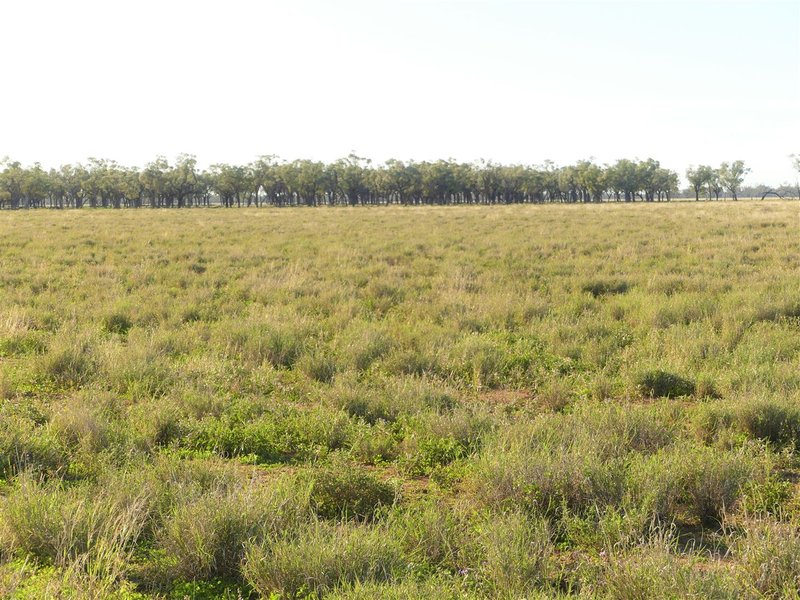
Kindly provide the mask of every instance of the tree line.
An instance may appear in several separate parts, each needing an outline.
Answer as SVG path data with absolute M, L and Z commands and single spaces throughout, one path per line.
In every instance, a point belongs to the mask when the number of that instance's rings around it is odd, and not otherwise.
M 283 161 L 274 156 L 264 156 L 247 165 L 216 164 L 207 169 L 199 170 L 195 156 L 182 154 L 171 163 L 162 156 L 140 169 L 123 166 L 112 160 L 91 158 L 86 164 L 66 165 L 45 171 L 38 163 L 28 168 L 7 158 L 0 162 L 0 208 L 165 207 L 198 207 L 216 205 L 227 207 L 369 205 L 386 204 L 419 205 L 600 202 L 605 201 L 669 201 L 678 190 L 678 174 L 662 167 L 657 160 L 619 160 L 611 165 L 599 165 L 587 160 L 559 167 L 548 161 L 541 166 L 503 165 L 488 161 L 465 163 L 448 160 L 418 162 L 391 160 L 379 165 L 353 154 L 329 164 L 310 160 Z M 686 172 L 698 200 L 701 195 L 718 198 L 726 190 L 735 198 L 747 170 L 741 160 L 714 169 L 702 165 Z
M 744 177 L 750 169 L 745 166 L 743 161 L 738 160 L 731 163 L 723 162 L 720 167 L 715 169 L 707 165 L 701 165 L 697 167 L 690 167 L 686 172 L 686 177 L 695 195 L 695 199 L 699 200 L 701 193 L 710 199 L 712 195 L 718 200 L 721 193 L 725 191 L 729 192 L 733 200 L 737 200 L 737 193 L 742 184 Z

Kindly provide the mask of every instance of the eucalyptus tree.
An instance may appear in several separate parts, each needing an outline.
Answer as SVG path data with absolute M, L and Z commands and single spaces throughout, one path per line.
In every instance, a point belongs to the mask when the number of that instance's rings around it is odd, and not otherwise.
M 144 169 L 140 172 L 139 177 L 144 196 L 149 199 L 150 206 L 154 208 L 162 206 L 168 189 L 168 175 L 169 165 L 165 157 L 159 156 L 153 161 L 147 164 Z
M 264 156 L 245 166 L 218 164 L 205 171 L 199 171 L 194 155 L 181 154 L 172 165 L 161 155 L 140 170 L 122 166 L 112 160 L 91 158 L 86 165 L 68 165 L 46 172 L 37 164 L 27 168 L 8 159 L 0 162 L 0 207 L 81 207 L 87 204 L 93 207 L 181 207 L 209 205 L 213 196 L 224 206 L 301 205 L 424 204 L 551 202 L 594 202 L 603 200 L 605 193 L 618 200 L 669 200 L 678 183 L 677 175 L 654 160 L 634 161 L 623 159 L 610 166 L 601 167 L 587 160 L 557 168 L 550 160 L 539 166 L 497 164 L 490 161 L 463 163 L 452 159 L 422 162 L 391 160 L 378 166 L 354 154 L 329 164 L 302 159 L 287 163 L 274 156 Z M 715 170 L 705 166 L 688 169 L 687 174 L 698 200 L 701 189 L 717 196 L 726 188 L 736 197 L 746 168 L 740 160 Z
M 279 176 L 280 161 L 276 155 L 262 155 L 248 166 L 252 190 L 253 200 L 256 206 L 259 206 L 261 202 L 260 192 L 263 191 L 264 195 L 264 201 L 274 205 L 278 204 L 278 199 L 285 190 L 285 185 Z
M 712 167 L 705 165 L 700 165 L 696 167 L 689 167 L 686 171 L 686 177 L 695 193 L 696 201 L 699 201 L 700 192 L 707 189 L 714 176 L 714 170 Z
M 603 169 L 590 161 L 584 160 L 578 162 L 575 166 L 575 172 L 576 182 L 581 192 L 583 201 L 588 201 L 598 202 L 602 200 L 604 191 L 606 190 L 606 179 Z
M 47 199 L 49 208 L 64 208 L 66 191 L 65 190 L 65 182 L 60 172 L 55 169 L 50 169 L 46 175 L 48 182 Z
M 235 201 L 237 207 L 241 206 L 242 197 L 252 185 L 247 168 L 240 166 L 234 166 L 226 164 L 216 164 L 211 166 L 210 171 L 210 183 L 211 187 L 218 196 L 225 207 L 232 207 Z
M 572 166 L 563 166 L 558 171 L 558 183 L 559 195 L 563 202 L 576 202 L 579 195 L 577 177 L 577 170 Z
M 6 156 L 0 164 L 4 168 L 0 172 L 0 200 L 3 204 L 7 203 L 12 208 L 19 208 L 23 194 L 22 189 L 24 184 L 25 172 L 20 162 L 12 160 Z
M 617 200 L 623 199 L 627 202 L 634 201 L 641 188 L 639 179 L 640 171 L 637 167 L 636 163 L 627 159 L 620 159 L 612 166 L 608 168 L 606 174 L 609 187 Z
M 143 205 L 144 187 L 141 182 L 139 170 L 135 168 L 126 168 L 121 171 L 120 190 L 126 207 L 131 207 L 138 208 Z
M 352 152 L 348 157 L 340 159 L 333 164 L 338 190 L 342 195 L 344 201 L 351 206 L 361 203 L 366 198 L 368 191 L 366 184 L 366 170 L 371 166 L 371 160 L 356 155 Z
M 720 169 L 712 169 L 711 174 L 708 180 L 707 185 L 709 192 L 709 198 L 713 193 L 715 200 L 719 200 L 719 196 L 724 190 L 722 183 Z
M 524 172 L 523 179 L 521 183 L 522 189 L 528 202 L 540 203 L 545 202 L 547 191 L 547 180 L 549 176 L 546 171 L 535 168 L 526 168 Z
M 722 186 L 730 192 L 733 200 L 738 200 L 737 193 L 743 182 L 745 175 L 751 170 L 747 168 L 742 160 L 736 160 L 731 163 L 723 162 L 720 167 L 719 172 L 719 179 Z
M 387 178 L 383 166 L 378 166 L 367 171 L 367 185 L 370 204 L 387 204 L 391 202 L 391 192 Z
M 677 173 L 667 169 L 659 168 L 654 175 L 654 188 L 658 200 L 671 200 L 672 194 L 678 190 L 679 180 Z
M 50 181 L 47 172 L 43 170 L 39 163 L 35 163 L 32 167 L 24 170 L 20 190 L 24 208 L 33 208 L 43 206 L 45 199 L 49 196 Z
M 84 166 L 79 164 L 74 166 L 68 164 L 62 166 L 59 170 L 59 176 L 63 184 L 65 196 L 66 205 L 76 208 L 82 208 L 84 204 L 86 196 L 85 187 L 85 181 L 89 175 L 87 170 Z
M 654 201 L 659 187 L 659 173 L 661 169 L 659 161 L 649 158 L 647 160 L 637 163 L 637 180 L 639 191 L 644 192 L 645 201 L 651 202 Z
M 526 177 L 528 169 L 521 165 L 511 165 L 500 168 L 500 174 L 501 198 L 504 203 L 518 203 L 527 200 L 526 187 Z M 473 180 L 478 176 L 473 175 Z
M 297 198 L 298 203 L 308 206 L 316 206 L 326 190 L 325 180 L 326 172 L 324 163 L 307 160 L 296 160 L 289 164 L 285 170 L 286 185 Z
M 181 154 L 177 158 L 175 164 L 172 168 L 167 168 L 165 172 L 165 190 L 167 205 L 169 207 L 176 206 L 179 208 L 185 207 L 187 203 L 192 203 L 198 190 L 198 184 L 197 161 L 195 155 Z
M 480 201 L 486 203 L 493 204 L 497 202 L 503 186 L 503 179 L 502 166 L 489 161 L 481 160 L 475 167 L 476 172 L 475 176 L 477 189 Z
M 394 159 L 389 159 L 382 170 L 382 174 L 386 181 L 384 186 L 391 198 L 402 204 L 415 203 L 419 198 L 421 191 L 421 178 L 419 168 L 417 164 L 413 162 L 405 163 L 402 161 Z
M 540 175 L 543 188 L 543 201 L 548 202 L 563 201 L 560 193 L 559 178 L 559 170 L 551 160 L 546 160 L 542 166 L 538 169 Z

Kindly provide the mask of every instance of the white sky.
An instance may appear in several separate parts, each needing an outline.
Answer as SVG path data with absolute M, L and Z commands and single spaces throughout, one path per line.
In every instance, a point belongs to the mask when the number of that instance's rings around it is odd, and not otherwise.
M 800 152 L 800 2 L 756 1 L 749 2 L 397 1 L 288 1 L 281 2 L 144 0 L 0 0 L 0 153 L 29 164 L 37 160 L 48 167 L 96 156 L 140 166 L 159 155 L 196 154 L 202 167 L 217 162 L 246 163 L 263 154 L 332 161 L 353 151 L 376 160 L 448 158 L 536 164 L 550 158 L 560 165 L 591 157 L 602 163 L 622 158 L 655 158 L 682 175 L 687 165 L 743 159 L 752 169 L 748 183 L 795 181 L 788 154 Z

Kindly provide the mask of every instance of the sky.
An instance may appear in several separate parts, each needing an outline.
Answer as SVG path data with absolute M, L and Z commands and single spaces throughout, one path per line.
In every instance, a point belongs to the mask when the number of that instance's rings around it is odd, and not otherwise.
M 532 164 L 551 160 L 560 165 L 590 158 L 602 164 L 622 158 L 654 158 L 682 175 L 687 166 L 742 159 L 752 170 L 745 183 L 779 184 L 797 179 L 788 155 L 800 152 L 800 1 L 632 1 L 374 0 L 196 1 L 168 0 L 6 0 L 0 4 L 0 156 L 50 167 L 101 157 L 140 167 L 159 155 L 196 154 L 201 167 L 220 162 L 245 164 L 262 155 L 332 161 L 353 152 L 380 162 L 390 158 L 424 160 L 446 158 Z

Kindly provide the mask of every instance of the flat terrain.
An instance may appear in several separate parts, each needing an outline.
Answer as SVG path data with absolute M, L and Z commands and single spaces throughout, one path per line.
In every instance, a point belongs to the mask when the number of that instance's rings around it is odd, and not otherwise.
M 759 202 L 426 208 L 110 210 L 0 212 L 0 587 L 0 596 L 22 598 L 320 598 L 677 598 L 796 598 L 800 579 L 800 284 L 800 204 Z

